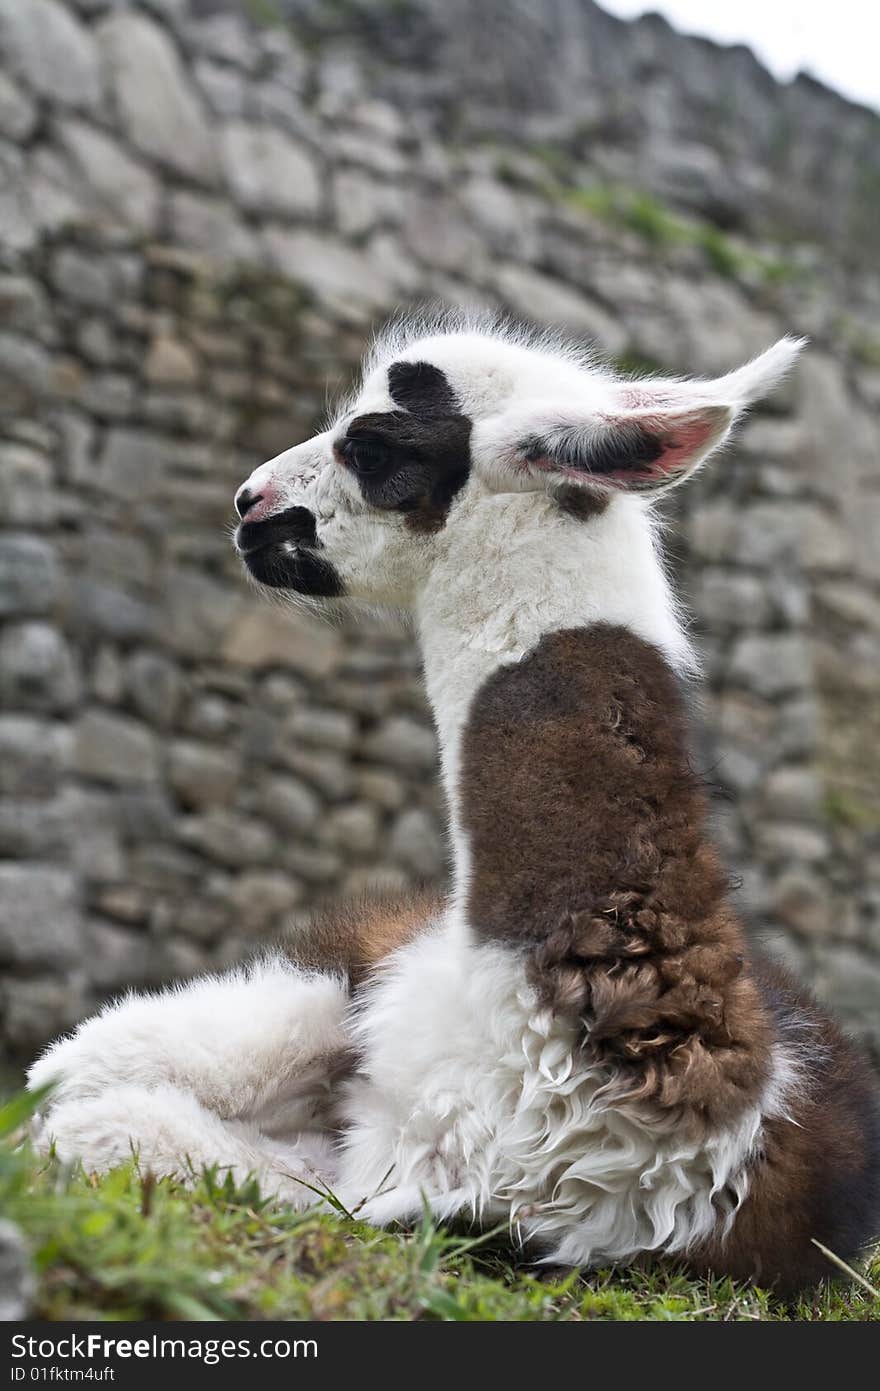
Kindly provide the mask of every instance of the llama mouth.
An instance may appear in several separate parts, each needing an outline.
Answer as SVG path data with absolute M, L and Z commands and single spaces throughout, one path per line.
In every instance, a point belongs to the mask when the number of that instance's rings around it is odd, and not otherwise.
M 245 547 L 236 537 L 236 545 L 243 563 L 251 576 L 264 586 L 275 589 L 286 589 L 304 595 L 315 597 L 339 597 L 345 590 L 335 568 L 314 549 L 288 539 L 270 540 L 262 544 Z
M 237 527 L 234 539 L 237 550 L 244 556 L 275 544 L 298 546 L 316 549 L 320 546 L 317 536 L 315 518 L 308 509 L 298 506 L 292 506 L 256 521 L 247 521 L 247 515 Z
M 321 544 L 317 537 L 315 517 L 306 507 L 294 506 L 257 521 L 243 520 L 235 531 L 235 546 L 249 573 L 259 582 L 269 588 L 284 589 L 315 597 L 336 597 L 343 593 L 343 586 L 333 566 L 320 555 Z

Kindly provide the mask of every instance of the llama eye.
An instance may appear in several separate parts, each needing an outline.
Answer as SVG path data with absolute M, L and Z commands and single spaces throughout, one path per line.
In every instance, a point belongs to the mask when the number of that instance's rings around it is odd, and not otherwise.
M 381 471 L 387 462 L 387 447 L 377 438 L 364 435 L 354 439 L 345 437 L 337 447 L 337 451 L 345 464 L 358 475 L 367 476 Z

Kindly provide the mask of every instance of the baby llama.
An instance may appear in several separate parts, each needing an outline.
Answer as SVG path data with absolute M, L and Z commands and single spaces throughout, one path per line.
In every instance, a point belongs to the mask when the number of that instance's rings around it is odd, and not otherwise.
M 737 417 L 790 370 L 801 344 L 788 339 L 719 380 L 622 380 L 571 345 L 504 326 L 448 322 L 399 324 L 374 347 L 358 390 L 325 431 L 257 468 L 236 495 L 238 552 L 252 577 L 316 611 L 353 601 L 411 611 L 440 745 L 454 864 L 449 894 L 335 910 L 245 970 L 113 1004 L 51 1047 L 30 1071 L 31 1086 L 57 1082 L 36 1126 L 38 1140 L 98 1171 L 138 1154 L 142 1167 L 183 1177 L 207 1164 L 258 1176 L 263 1188 L 303 1207 L 326 1185 L 370 1222 L 412 1221 L 428 1203 L 438 1220 L 510 1225 L 511 1240 L 536 1258 L 577 1266 L 670 1254 L 688 1265 L 794 1291 L 832 1272 L 813 1239 L 849 1260 L 880 1232 L 880 1126 L 869 1068 L 809 996 L 749 948 L 707 827 L 706 795 L 690 764 L 686 690 L 697 665 L 658 554 L 652 499 L 686 478 L 724 442 Z

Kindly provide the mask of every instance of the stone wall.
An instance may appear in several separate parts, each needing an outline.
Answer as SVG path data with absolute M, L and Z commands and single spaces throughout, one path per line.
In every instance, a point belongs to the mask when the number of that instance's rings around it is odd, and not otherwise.
M 656 20 L 623 27 L 582 0 L 546 4 L 539 45 L 529 5 L 509 4 L 504 39 L 485 52 L 477 8 L 430 0 L 337 4 L 200 0 L 0 0 L 0 994 L 4 1048 L 21 1057 L 125 984 L 146 985 L 236 960 L 324 896 L 439 876 L 445 859 L 433 744 L 411 643 L 402 628 L 318 628 L 249 590 L 228 545 L 232 491 L 256 463 L 312 431 L 330 390 L 345 383 L 374 323 L 398 305 L 426 297 L 500 307 L 592 337 L 624 367 L 725 371 L 785 331 L 808 332 L 814 343 L 791 386 L 748 421 L 737 446 L 668 504 L 670 554 L 691 605 L 707 671 L 705 754 L 721 793 L 717 826 L 747 908 L 777 949 L 861 1030 L 880 1030 L 880 563 L 875 540 L 880 513 L 880 283 L 860 231 L 880 121 L 809 83 L 780 90 L 747 54 L 679 39 Z M 786 157 L 802 163 L 800 132 L 820 123 L 827 150 L 851 155 L 834 204 L 806 178 L 780 180 L 767 152 L 768 124 L 798 112 Z M 524 54 L 532 54 L 530 100 L 521 102 Z M 724 121 L 709 93 L 738 95 Z

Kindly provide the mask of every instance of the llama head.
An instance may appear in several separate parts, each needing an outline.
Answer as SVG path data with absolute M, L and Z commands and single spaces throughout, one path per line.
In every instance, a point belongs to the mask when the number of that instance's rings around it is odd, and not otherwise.
M 656 496 L 689 476 L 726 438 L 737 416 L 782 379 L 803 344 L 788 337 L 745 366 L 717 380 L 622 379 L 570 344 L 503 326 L 443 324 L 423 331 L 398 327 L 379 341 L 366 362 L 360 387 L 325 431 L 258 467 L 237 493 L 237 547 L 250 573 L 265 585 L 317 600 L 352 598 L 401 607 L 413 605 L 459 526 L 492 496 L 517 494 L 543 525 L 572 512 L 599 527 L 610 505 L 644 509 L 644 497 Z

